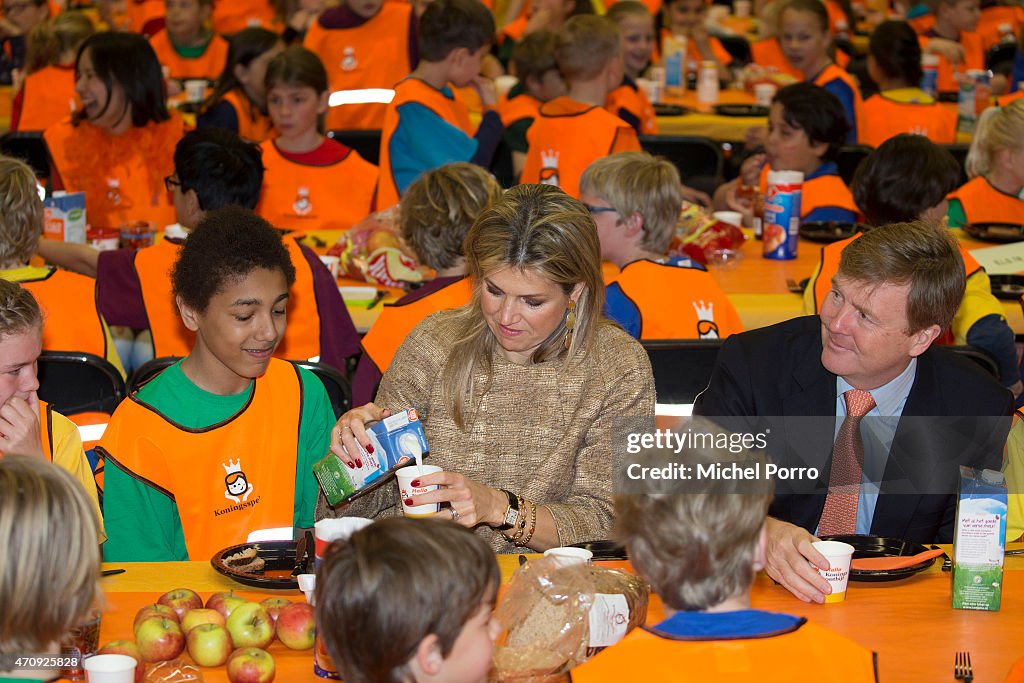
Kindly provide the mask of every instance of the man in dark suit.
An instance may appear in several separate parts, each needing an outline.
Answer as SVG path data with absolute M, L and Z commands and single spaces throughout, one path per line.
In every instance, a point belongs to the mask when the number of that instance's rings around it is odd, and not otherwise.
M 723 345 L 710 384 L 695 402 L 694 413 L 707 416 L 776 416 L 789 419 L 772 421 L 777 431 L 784 430 L 786 447 L 770 454 L 782 466 L 814 466 L 820 473 L 815 481 L 800 487 L 778 485 L 768 522 L 767 572 L 802 600 L 821 602 L 830 589 L 814 567 L 827 567 L 827 561 L 812 546 L 816 534 L 853 533 L 893 536 L 924 543 L 952 541 L 959 465 L 999 469 L 1012 406 L 1010 394 L 975 365 L 932 343 L 948 328 L 964 294 L 966 273 L 954 239 L 944 230 L 921 222 L 877 227 L 847 246 L 821 313 L 730 337 Z M 858 463 L 853 486 L 838 483 L 851 459 Z M 833 417 L 823 422 L 794 420 L 795 416 Z M 857 408 L 850 397 L 867 399 Z M 845 492 L 848 507 L 842 507 L 840 491 Z M 837 517 L 837 508 L 850 514 Z

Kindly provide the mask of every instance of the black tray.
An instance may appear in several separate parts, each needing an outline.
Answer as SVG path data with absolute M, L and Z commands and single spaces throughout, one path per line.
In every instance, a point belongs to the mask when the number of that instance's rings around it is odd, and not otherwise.
M 732 117 L 766 117 L 769 113 L 769 108 L 757 105 L 737 104 L 721 104 L 714 107 L 714 112 L 718 115 Z
M 680 116 L 688 113 L 688 109 L 684 106 L 671 104 L 664 104 L 658 103 L 652 105 L 655 113 L 658 116 Z
M 846 222 L 826 221 L 813 221 L 801 223 L 798 236 L 809 241 L 821 243 L 830 243 L 846 239 L 857 233 L 861 228 L 860 224 Z
M 298 589 L 297 579 L 292 574 L 296 567 L 296 555 L 297 541 L 265 541 L 240 544 L 226 548 L 216 553 L 211 559 L 211 564 L 216 571 L 242 584 L 263 589 Z M 255 548 L 259 557 L 266 562 L 264 571 L 258 574 L 252 574 L 240 572 L 224 564 L 223 558 L 244 550 L 248 548 Z M 312 552 L 309 547 L 306 552 Z
M 1024 293 L 1024 275 L 1005 274 L 1001 275 L 989 275 L 992 294 L 1000 299 L 1006 300 L 1019 301 Z
M 614 541 L 605 540 L 599 541 L 581 542 L 568 546 L 590 550 L 593 554 L 593 560 L 624 560 L 628 559 L 625 548 Z
M 974 239 L 992 242 L 1008 243 L 1024 241 L 1024 226 L 1012 223 L 977 223 L 963 226 L 964 232 Z
M 893 538 L 865 535 L 849 535 L 847 536 L 822 536 L 821 540 L 837 541 L 850 544 L 856 549 L 852 558 L 893 557 L 912 556 L 930 549 L 919 543 Z M 851 568 L 850 581 L 873 582 L 885 582 L 898 580 L 910 577 L 932 566 L 937 558 L 933 557 L 911 567 L 889 570 L 859 570 Z

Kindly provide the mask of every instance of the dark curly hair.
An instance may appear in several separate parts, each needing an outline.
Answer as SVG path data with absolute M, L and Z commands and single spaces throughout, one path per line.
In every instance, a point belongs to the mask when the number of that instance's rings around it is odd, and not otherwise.
M 171 274 L 174 295 L 181 298 L 188 307 L 200 313 L 205 312 L 211 299 L 221 290 L 226 282 L 241 279 L 256 269 L 281 270 L 290 286 L 295 282 L 295 269 L 279 232 L 263 219 L 251 211 L 238 207 L 230 206 L 208 212 L 189 236 L 181 250 Z
M 828 147 L 823 157 L 822 161 L 834 161 L 845 141 L 850 128 L 843 106 L 837 97 L 820 86 L 804 82 L 789 85 L 779 90 L 771 102 L 781 104 L 783 108 L 783 118 L 788 125 L 803 130 L 811 143 L 826 143 Z

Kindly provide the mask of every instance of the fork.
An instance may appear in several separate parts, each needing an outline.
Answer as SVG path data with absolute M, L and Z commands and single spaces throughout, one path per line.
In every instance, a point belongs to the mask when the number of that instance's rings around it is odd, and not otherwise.
M 970 653 L 966 651 L 961 652 L 957 652 L 955 656 L 954 673 L 955 680 L 961 680 L 967 683 L 973 683 L 973 670 L 971 662 Z

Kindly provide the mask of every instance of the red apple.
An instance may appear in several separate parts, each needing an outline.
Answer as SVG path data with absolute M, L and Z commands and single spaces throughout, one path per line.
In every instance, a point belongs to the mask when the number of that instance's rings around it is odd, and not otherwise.
M 303 603 L 293 603 L 281 611 L 277 623 L 276 633 L 279 640 L 290 649 L 303 650 L 312 648 L 315 640 L 316 628 L 315 610 L 311 605 Z
M 203 602 L 201 598 L 195 591 L 185 588 L 178 588 L 163 594 L 158 600 L 158 604 L 169 606 L 175 611 L 180 621 L 185 615 L 190 610 L 203 607 Z
M 188 633 L 187 640 L 188 653 L 197 664 L 203 667 L 215 667 L 223 665 L 231 654 L 233 649 L 232 639 L 224 626 L 210 623 L 205 623 L 197 626 Z
M 161 617 L 169 619 L 177 623 L 179 619 L 176 612 L 171 608 L 165 605 L 157 604 L 152 604 L 143 607 L 137 612 L 133 622 L 133 632 L 137 630 L 139 625 L 144 621 L 150 618 L 157 617 Z
M 227 673 L 230 683 L 269 683 L 275 679 L 275 664 L 271 655 L 264 650 L 256 648 L 239 648 L 232 653 L 227 662 Z
M 292 602 L 286 598 L 276 597 L 271 598 L 267 598 L 261 601 L 260 605 L 266 609 L 272 620 L 276 624 L 280 612 L 285 608 L 292 604 Z
M 246 603 L 237 607 L 227 619 L 226 626 L 236 647 L 243 648 L 265 648 L 273 641 L 274 633 L 274 626 L 267 611 L 257 603 Z
M 136 631 L 136 643 L 143 660 L 147 662 L 154 662 L 170 660 L 181 654 L 185 646 L 185 639 L 178 623 L 168 618 L 160 617 L 152 617 L 140 623 Z
M 192 629 L 202 624 L 214 624 L 223 626 L 226 622 L 225 617 L 219 612 L 213 609 L 200 608 L 191 610 L 181 619 L 181 625 L 183 633 L 187 636 Z
M 232 592 L 221 592 L 213 595 L 207 600 L 205 607 L 209 609 L 213 609 L 217 611 L 226 619 L 230 616 L 231 612 L 238 606 L 247 602 L 244 598 Z
M 134 683 L 141 683 L 145 674 L 145 664 L 137 646 L 134 641 L 128 640 L 117 640 L 108 643 L 98 650 L 97 654 L 119 654 L 129 656 L 136 660 L 137 664 L 135 670 Z

